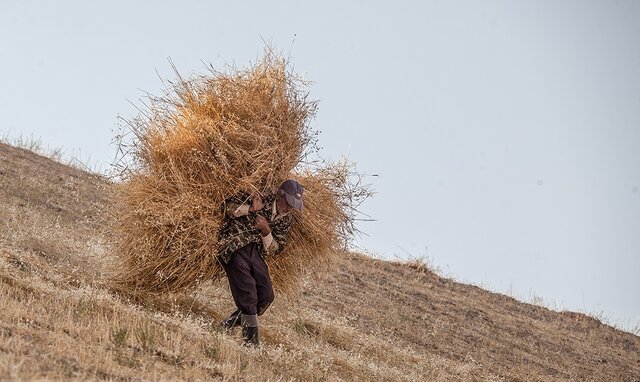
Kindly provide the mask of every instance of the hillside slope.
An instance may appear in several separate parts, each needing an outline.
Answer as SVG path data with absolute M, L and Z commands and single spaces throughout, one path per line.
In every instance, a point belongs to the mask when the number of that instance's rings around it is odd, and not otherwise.
M 109 205 L 111 185 L 106 179 L 58 163 L 25 150 L 0 144 L 0 355 L 0 380 L 210 380 L 485 381 L 640 381 L 640 337 L 619 331 L 583 314 L 548 310 L 438 276 L 420 263 L 386 262 L 355 253 L 346 254 L 331 274 L 308 279 L 299 298 L 286 299 L 278 295 L 270 311 L 261 318 L 263 350 L 247 349 L 241 346 L 238 332 L 223 334 L 216 331 L 216 323 L 234 308 L 226 285 L 205 284 L 193 294 L 129 299 L 111 292 L 104 281 L 113 262 L 109 255 L 109 224 L 103 211 Z

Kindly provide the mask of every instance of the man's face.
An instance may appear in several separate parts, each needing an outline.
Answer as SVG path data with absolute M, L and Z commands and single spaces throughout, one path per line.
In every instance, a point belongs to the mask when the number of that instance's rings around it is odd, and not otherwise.
M 279 189 L 277 194 L 276 203 L 276 207 L 279 214 L 285 214 L 289 212 L 292 208 L 288 203 L 286 199 L 285 192 L 281 189 Z

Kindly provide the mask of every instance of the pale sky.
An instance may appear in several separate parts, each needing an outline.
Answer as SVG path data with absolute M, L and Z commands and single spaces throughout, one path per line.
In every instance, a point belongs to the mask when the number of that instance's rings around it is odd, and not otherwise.
M 158 75 L 171 80 L 170 57 L 183 75 L 204 72 L 203 63 L 246 65 L 261 53 L 265 39 L 290 56 L 296 71 L 315 83 L 308 90 L 321 104 L 313 125 L 320 133 L 321 155 L 335 159 L 347 154 L 363 172 L 380 174 L 371 180 L 378 193 L 362 209 L 378 220 L 359 227 L 370 235 L 357 241 L 362 250 L 383 258 L 426 256 L 447 275 L 525 300 L 537 296 L 559 308 L 605 315 L 612 323 L 631 328 L 640 322 L 640 7 L 639 1 L 336 1 L 308 2 L 122 1 L 0 1 L 0 136 L 32 136 L 106 171 L 116 151 L 109 143 L 114 136 L 118 115 L 131 118 L 137 113 L 128 100 L 138 103 L 145 91 L 158 95 L 162 87 Z

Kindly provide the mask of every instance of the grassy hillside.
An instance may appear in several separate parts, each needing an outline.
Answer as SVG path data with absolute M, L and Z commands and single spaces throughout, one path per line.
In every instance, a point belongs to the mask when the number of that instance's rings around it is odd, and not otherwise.
M 640 337 L 613 328 L 583 314 L 568 312 L 559 313 L 440 277 L 419 262 L 409 263 L 386 262 L 355 253 L 346 253 L 332 274 L 306 280 L 301 296 L 287 300 L 279 296 L 261 322 L 262 350 L 242 348 L 238 331 L 226 335 L 217 331 L 216 323 L 234 309 L 227 285 L 206 284 L 194 293 L 132 300 L 109 291 L 105 281 L 113 261 L 108 254 L 110 236 L 104 210 L 109 204 L 111 186 L 104 178 L 64 165 L 22 149 L 0 144 L 0 355 L 0 380 L 252 380 L 441 381 L 640 381 Z

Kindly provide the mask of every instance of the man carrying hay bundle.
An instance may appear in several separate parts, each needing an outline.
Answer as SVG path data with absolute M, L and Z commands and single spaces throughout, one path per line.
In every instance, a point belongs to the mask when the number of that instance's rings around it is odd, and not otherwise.
M 349 161 L 331 162 L 315 158 L 317 134 L 309 124 L 317 109 L 317 101 L 311 100 L 306 89 L 309 84 L 291 71 L 286 60 L 269 48 L 263 58 L 248 68 L 219 71 L 211 67 L 209 73 L 184 79 L 176 72 L 177 78 L 161 97 L 151 97 L 148 109 L 126 123 L 118 137 L 119 144 L 114 175 L 123 182 L 117 184 L 114 206 L 109 209 L 114 225 L 113 255 L 119 259 L 112 278 L 114 289 L 143 302 L 150 296 L 174 298 L 175 294 L 192 291 L 207 281 L 220 282 L 227 277 L 237 309 L 222 326 L 228 328 L 242 325 L 247 344 L 258 344 L 257 316 L 263 314 L 273 300 L 274 289 L 281 295 L 296 296 L 306 275 L 326 271 L 344 254 L 356 232 L 356 208 L 372 193 Z M 304 184 L 304 211 L 290 211 L 302 207 L 302 186 L 293 181 L 281 182 L 291 176 Z
M 218 258 L 226 273 L 233 298 L 237 308 L 229 317 L 220 323 L 223 330 L 228 330 L 241 324 L 244 343 L 251 346 L 259 346 L 258 317 L 262 315 L 274 300 L 274 294 L 270 276 L 264 256 L 278 255 L 284 248 L 293 218 L 289 213 L 291 209 L 301 210 L 303 206 L 302 196 L 305 189 L 297 181 L 290 179 L 282 183 L 277 193 L 266 196 L 264 202 L 259 195 L 255 195 L 250 202 L 246 195 L 237 195 L 227 200 L 224 207 L 225 216 L 220 229 L 218 240 Z

